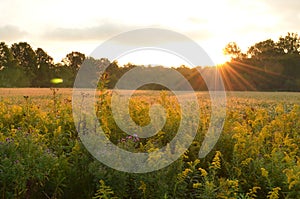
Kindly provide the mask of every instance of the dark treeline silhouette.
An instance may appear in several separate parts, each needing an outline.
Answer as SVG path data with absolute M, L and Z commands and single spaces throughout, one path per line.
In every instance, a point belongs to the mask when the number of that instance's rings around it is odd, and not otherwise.
M 224 53 L 231 56 L 231 61 L 225 64 L 219 70 L 221 73 L 227 89 L 230 90 L 251 90 L 274 91 L 300 91 L 300 39 L 297 33 L 288 33 L 285 37 L 281 36 L 276 42 L 271 39 L 259 42 L 248 48 L 248 52 L 243 53 L 235 42 L 232 42 L 226 45 L 224 49 Z
M 231 56 L 231 61 L 217 67 L 202 67 L 190 68 L 186 66 L 181 66 L 174 69 L 181 73 L 190 83 L 194 90 L 207 90 L 206 84 L 200 74 L 213 74 L 218 70 L 222 77 L 226 90 L 240 90 L 244 91 L 248 90 L 267 91 L 300 91 L 300 39 L 297 33 L 289 33 L 285 36 L 281 36 L 276 42 L 270 39 L 259 42 L 248 48 L 248 52 L 242 52 L 238 45 L 234 42 L 228 43 L 224 49 L 224 54 Z M 112 62 L 106 58 L 96 59 L 86 56 L 79 52 L 72 52 L 68 54 L 58 63 L 54 63 L 53 58 L 40 48 L 34 50 L 27 42 L 14 43 L 10 47 L 1 41 L 0 46 L 0 87 L 73 87 L 77 72 L 82 64 L 86 65 L 90 68 L 96 67 L 99 72 L 107 74 L 109 80 L 106 85 L 109 88 L 113 88 L 118 80 L 128 71 L 137 66 L 129 63 L 120 67 L 117 61 Z M 142 89 L 165 89 L 165 87 L 155 84 L 143 85 Z M 52 83 L 54 78 L 59 78 L 64 81 L 57 84 Z M 87 86 L 95 84 L 88 78 L 84 80 Z M 142 66 L 142 70 L 149 70 L 148 66 Z M 157 70 L 168 70 L 161 66 Z M 179 90 L 183 88 L 178 85 Z M 108 66 L 105 71 L 104 66 Z
M 55 64 L 52 57 L 47 54 L 44 50 L 40 48 L 33 50 L 31 46 L 27 43 L 23 42 L 12 44 L 10 48 L 2 41 L 0 44 L 0 87 L 49 87 L 53 86 L 51 79 L 59 77 L 63 79 L 63 82 L 61 86 L 67 87 L 71 87 L 74 81 L 74 78 L 78 69 L 85 59 L 85 55 L 79 52 L 72 52 L 66 55 L 66 57 L 59 63 Z

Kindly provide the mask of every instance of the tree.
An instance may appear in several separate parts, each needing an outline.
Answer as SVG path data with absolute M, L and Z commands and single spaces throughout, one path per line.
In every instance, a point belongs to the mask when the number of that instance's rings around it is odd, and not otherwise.
M 35 52 L 28 43 L 24 42 L 19 42 L 21 43 L 16 43 L 11 46 L 11 51 L 13 56 L 17 63 L 24 71 L 27 77 L 27 78 L 31 80 L 35 78 L 35 74 L 37 69 L 37 65 L 36 56 Z
M 80 83 L 75 86 L 78 87 L 83 87 L 87 88 L 92 86 L 93 87 L 94 87 L 99 84 L 98 83 L 100 80 L 100 78 L 103 74 L 105 70 L 105 68 L 109 66 L 110 62 L 109 60 L 104 58 L 98 59 L 96 59 L 92 57 L 86 57 L 84 61 L 81 66 L 81 75 L 75 77 L 79 79 L 77 79 Z
M 228 55 L 232 58 L 230 59 L 242 59 L 244 56 L 241 51 L 240 47 L 235 43 L 237 42 L 229 42 L 225 47 L 223 50 L 224 55 Z
M 63 79 L 64 83 L 62 84 L 68 87 L 69 87 L 73 86 L 77 73 L 80 67 L 83 63 L 85 59 L 85 55 L 79 52 L 76 52 L 74 51 L 70 53 L 66 55 L 66 56 L 62 61 L 63 65 L 56 64 L 60 67 L 57 67 L 57 68 L 59 72 L 56 74 L 59 74 Z
M 39 48 L 35 51 L 36 55 L 36 60 L 37 64 L 36 77 L 33 81 L 33 86 L 38 87 L 47 87 L 51 86 L 50 81 L 54 76 L 54 63 L 53 58 L 46 53 L 43 49 Z
M 0 45 L 0 70 L 6 68 L 14 66 L 15 64 L 13 56 L 10 50 L 7 45 L 3 42 L 1 42 Z
M 284 37 L 280 37 L 278 42 L 277 44 L 279 49 L 282 54 L 299 54 L 300 52 L 300 38 L 297 33 L 289 33 Z
M 121 71 L 117 61 L 115 59 L 114 61 L 110 63 L 106 69 L 106 71 L 104 72 L 108 73 L 109 77 L 109 81 L 110 80 L 107 85 L 109 89 L 110 88 L 114 88 L 115 86 L 115 85 L 119 79 L 123 74 L 120 73 Z
M 10 48 L 3 42 L 1 42 L 0 45 L 0 87 L 25 87 L 30 86 L 30 81 L 23 69 L 19 67 L 15 59 L 14 58 Z
M 84 61 L 85 59 L 85 55 L 79 52 L 72 52 L 68 54 L 67 54 L 65 58 L 62 61 L 65 65 L 66 66 L 70 68 L 73 74 L 73 75 L 77 75 L 76 74 L 79 69 L 81 65 Z
M 271 39 L 266 40 L 261 42 L 259 42 L 249 48 L 247 53 L 248 57 L 259 59 L 261 59 L 273 57 L 279 55 L 279 50 L 276 43 Z

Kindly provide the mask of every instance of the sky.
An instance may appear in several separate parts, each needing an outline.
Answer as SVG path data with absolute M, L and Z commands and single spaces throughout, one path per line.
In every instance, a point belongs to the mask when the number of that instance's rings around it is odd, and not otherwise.
M 114 0 L 87 0 L 83 1 L 67 0 L 0 0 L 0 40 L 10 44 L 26 40 L 34 49 L 41 47 L 58 63 L 67 54 L 73 51 L 79 51 L 88 56 L 96 48 L 105 41 L 117 35 L 127 31 L 143 28 L 161 28 L 171 30 L 187 36 L 201 46 L 217 65 L 229 59 L 223 55 L 223 49 L 227 43 L 234 41 L 245 51 L 253 44 L 270 38 L 276 41 L 280 36 L 285 35 L 289 32 L 295 32 L 300 33 L 300 0 L 294 0 L 205 0 L 188 0 L 184 1 L 170 0 L 153 0 L 149 1 L 133 0 L 120 1 Z M 153 64 L 151 62 L 160 63 L 164 65 L 177 65 L 186 64 L 185 61 L 173 55 L 166 56 L 164 52 L 143 51 L 136 54 L 129 54 L 119 59 L 120 65 L 129 62 L 137 64 Z

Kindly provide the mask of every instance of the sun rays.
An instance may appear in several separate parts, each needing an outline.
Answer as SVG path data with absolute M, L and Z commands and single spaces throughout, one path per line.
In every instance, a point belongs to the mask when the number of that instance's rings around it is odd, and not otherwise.
M 254 91 L 259 90 L 258 86 L 262 83 L 270 83 L 275 79 L 283 79 L 288 78 L 284 75 L 270 70 L 268 70 L 264 67 L 255 65 L 247 64 L 246 63 L 235 60 L 231 60 L 230 62 L 227 62 L 221 66 L 217 67 L 223 79 L 223 81 L 227 90 L 250 90 Z

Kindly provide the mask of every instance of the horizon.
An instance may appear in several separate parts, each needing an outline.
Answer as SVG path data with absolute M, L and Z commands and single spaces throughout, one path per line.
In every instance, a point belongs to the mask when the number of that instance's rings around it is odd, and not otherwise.
M 184 3 L 177 1 L 171 1 L 144 3 L 135 0 L 128 2 L 105 1 L 101 2 L 90 0 L 80 4 L 66 0 L 60 1 L 56 0 L 52 1 L 48 0 L 43 1 L 31 0 L 25 2 L 20 0 L 12 1 L 5 0 L 1 2 L 0 31 L 1 40 L 9 45 L 23 41 L 28 42 L 34 49 L 40 47 L 53 57 L 55 62 L 59 62 L 70 52 L 77 51 L 89 56 L 96 47 L 106 40 L 112 37 L 131 30 L 143 28 L 161 28 L 176 31 L 192 39 L 204 49 L 216 65 L 221 64 L 227 60 L 223 53 L 223 48 L 230 42 L 236 42 L 243 51 L 257 42 L 269 39 L 275 40 L 289 32 L 300 32 L 299 23 L 300 15 L 298 11 L 300 7 L 300 2 L 296 0 L 281 1 L 257 0 L 251 2 L 230 0 L 224 1 L 207 1 L 203 3 L 194 0 Z M 165 65 L 183 65 L 180 61 L 174 57 L 167 60 L 158 56 L 155 62 L 166 63 Z M 143 62 L 140 55 L 139 60 L 127 60 L 133 63 L 148 65 L 146 57 Z M 133 4 L 137 6 L 127 6 Z M 110 11 L 112 7 L 114 12 Z

